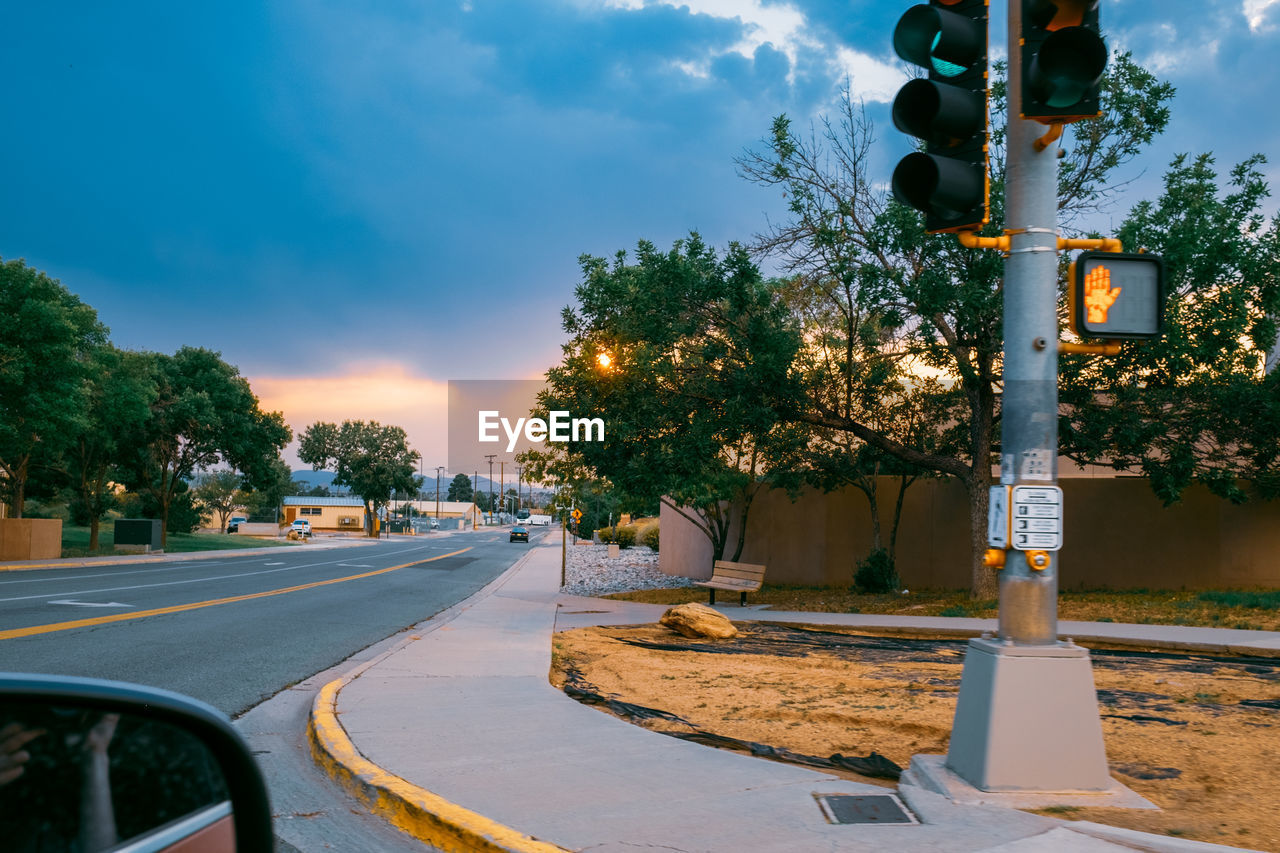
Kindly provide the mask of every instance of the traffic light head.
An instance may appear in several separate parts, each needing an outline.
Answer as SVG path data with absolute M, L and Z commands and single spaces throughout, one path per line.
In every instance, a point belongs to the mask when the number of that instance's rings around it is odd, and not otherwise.
M 895 27 L 893 42 L 898 56 L 924 69 L 928 76 L 910 81 L 898 92 L 891 111 L 896 128 L 923 141 L 925 150 L 908 155 L 894 169 L 892 185 L 897 200 L 926 214 L 926 229 L 932 232 L 976 229 L 987 221 L 987 0 L 934 0 L 910 7 Z
M 1108 59 L 1107 50 L 1099 32 L 1098 15 L 1098 0 L 1022 0 L 1020 115 L 1026 119 L 1065 123 L 1099 115 L 1099 84 Z
M 1120 340 L 1136 340 L 1158 338 L 1162 335 L 1164 291 L 1162 258 L 1156 255 L 1115 253 L 1089 251 L 1081 254 L 1072 265 L 1068 284 L 1071 328 L 1081 337 Z

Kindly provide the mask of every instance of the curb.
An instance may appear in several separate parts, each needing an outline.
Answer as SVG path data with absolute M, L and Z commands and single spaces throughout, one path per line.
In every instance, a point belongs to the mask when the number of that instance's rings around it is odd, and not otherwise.
M 430 845 L 446 851 L 483 851 L 487 853 L 566 853 L 565 848 L 533 838 L 455 804 L 386 771 L 361 756 L 337 719 L 336 700 L 347 679 L 337 679 L 324 686 L 318 694 L 309 717 L 308 736 L 314 760 L 321 768 L 375 812 L 399 829 Z
M 321 769 L 375 813 L 399 829 L 427 844 L 445 851 L 480 851 L 484 853 L 568 853 L 566 848 L 534 838 L 458 805 L 389 772 L 360 755 L 338 719 L 337 700 L 342 688 L 379 662 L 420 637 L 417 632 L 381 655 L 356 667 L 345 675 L 325 685 L 317 695 L 308 718 L 307 736 L 313 759 Z M 498 590 L 529 558 L 530 551 L 477 593 L 426 620 L 434 623 L 423 632 L 433 630 L 450 621 L 478 601 Z

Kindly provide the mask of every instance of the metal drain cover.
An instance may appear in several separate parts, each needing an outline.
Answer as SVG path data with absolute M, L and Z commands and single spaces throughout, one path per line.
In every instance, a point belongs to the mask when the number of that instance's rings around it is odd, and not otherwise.
M 865 795 L 815 794 L 818 803 L 828 821 L 834 824 L 876 824 L 887 825 L 918 824 L 919 822 L 895 795 Z

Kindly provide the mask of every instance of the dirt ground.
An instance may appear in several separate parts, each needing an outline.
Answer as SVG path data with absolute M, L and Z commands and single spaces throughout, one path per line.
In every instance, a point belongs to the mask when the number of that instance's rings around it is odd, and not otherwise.
M 589 628 L 561 633 L 555 636 L 552 681 L 571 694 L 648 728 L 718 746 L 735 747 L 818 766 L 849 779 L 894 786 L 892 763 L 904 769 L 914 753 L 946 753 L 963 662 L 964 642 L 880 637 L 806 627 L 739 623 L 740 636 L 729 640 L 689 640 L 661 626 Z M 1280 660 L 1094 650 L 1092 658 L 1107 755 L 1113 776 L 1161 807 L 1161 812 L 1095 808 L 1053 808 L 1044 813 L 1198 840 L 1264 850 L 1280 850 L 1280 730 Z

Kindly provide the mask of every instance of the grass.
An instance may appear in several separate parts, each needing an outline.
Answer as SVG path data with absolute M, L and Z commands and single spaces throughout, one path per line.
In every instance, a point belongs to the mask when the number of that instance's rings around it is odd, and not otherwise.
M 1060 591 L 1058 601 L 1059 620 L 1241 628 L 1280 631 L 1280 590 L 1238 590 L 1204 591 L 1139 589 L 1118 591 L 1110 590 Z M 820 612 L 997 618 L 996 600 L 974 601 L 964 590 L 912 590 L 906 593 L 876 594 L 857 593 L 846 588 L 767 584 L 760 591 L 748 594 L 748 604 L 766 604 L 777 610 Z M 609 598 L 671 605 L 690 602 L 706 603 L 707 593 L 698 587 L 618 593 Z
M 213 533 L 184 534 L 170 533 L 167 537 L 165 548 L 166 553 L 177 553 L 250 548 L 285 545 L 274 540 Z M 90 532 L 88 527 L 71 526 L 64 524 L 62 540 L 62 557 L 78 557 L 116 555 L 112 526 L 108 523 L 101 527 L 99 533 L 99 547 L 96 552 L 89 549 Z

